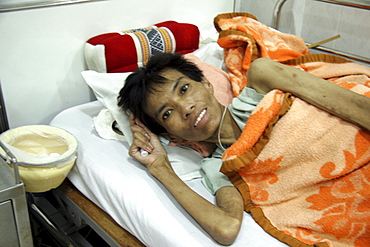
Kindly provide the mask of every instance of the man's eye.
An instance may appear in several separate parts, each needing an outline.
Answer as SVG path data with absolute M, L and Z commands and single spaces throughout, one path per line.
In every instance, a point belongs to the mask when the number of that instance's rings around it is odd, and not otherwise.
M 163 118 L 165 120 L 171 115 L 172 111 L 173 110 L 169 110 L 165 112 L 164 111 Z
M 180 92 L 182 94 L 184 94 L 189 88 L 189 84 L 185 84 L 181 87 Z

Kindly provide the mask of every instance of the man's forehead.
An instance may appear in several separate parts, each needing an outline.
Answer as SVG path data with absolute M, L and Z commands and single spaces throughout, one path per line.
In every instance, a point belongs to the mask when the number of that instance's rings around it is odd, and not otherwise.
M 177 76 L 177 78 L 180 77 L 187 77 L 188 79 L 188 76 L 187 76 L 181 72 L 175 69 L 171 68 L 168 68 L 164 70 L 159 74 L 163 77 L 170 80 L 176 79 Z
M 172 81 L 165 81 L 165 82 L 152 85 L 151 86 L 151 90 L 148 90 L 147 92 L 146 99 L 147 105 L 153 104 L 154 102 L 158 102 L 161 98 L 163 99 L 167 96 L 165 95 L 169 95 L 173 84 L 174 84 L 174 81 L 170 80 Z

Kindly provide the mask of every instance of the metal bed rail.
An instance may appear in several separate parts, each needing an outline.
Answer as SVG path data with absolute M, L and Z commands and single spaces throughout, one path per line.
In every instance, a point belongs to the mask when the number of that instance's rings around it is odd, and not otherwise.
M 5 106 L 5 102 L 4 97 L 2 92 L 1 81 L 0 82 L 0 133 L 1 133 L 9 129 L 9 124 L 8 120 Z
M 32 1 L 26 0 L 19 0 L 17 1 L 12 1 L 12 3 L 9 3 L 9 1 L 4 3 L 0 3 L 0 12 L 15 11 L 30 9 L 46 7 L 60 6 L 61 5 L 72 4 L 89 2 L 100 1 L 104 1 L 102 0 L 42 0 L 38 1 L 36 0 Z
M 352 59 L 370 64 L 370 60 L 369 58 L 354 54 L 349 53 L 326 47 L 321 46 L 317 46 L 313 48 L 316 49 L 326 52 Z M 354 0 L 356 1 L 344 1 L 324 0 L 314 0 L 317 1 L 324 2 L 341 5 L 346 6 L 355 7 L 365 9 L 369 9 L 370 11 L 370 2 L 368 1 Z M 275 5 L 273 12 L 273 16 L 272 25 L 271 25 L 273 28 L 278 30 L 279 21 L 282 8 L 286 0 L 278 0 Z M 306 42 L 307 46 L 309 46 L 313 44 L 307 43 Z

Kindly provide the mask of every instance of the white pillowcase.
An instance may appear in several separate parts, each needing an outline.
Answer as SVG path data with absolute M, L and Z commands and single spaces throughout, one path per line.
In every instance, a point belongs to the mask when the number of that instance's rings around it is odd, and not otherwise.
M 126 79 L 131 73 L 99 73 L 95 71 L 88 70 L 81 73 L 86 82 L 92 89 L 97 98 L 111 113 L 117 122 L 120 129 L 126 137 L 128 143 L 132 144 L 132 134 L 130 128 L 129 119 L 125 112 L 120 109 L 117 104 L 117 97 L 120 90 L 123 86 Z M 200 164 L 203 157 L 197 152 L 191 149 L 178 147 L 165 146 L 168 156 L 168 157 L 176 174 L 184 181 L 185 181 L 201 177 L 200 168 Z
M 131 145 L 132 141 L 132 135 L 129 123 L 129 119 L 125 112 L 120 109 L 117 104 L 117 98 L 120 90 L 123 86 L 127 77 L 131 74 L 131 72 L 123 73 L 99 73 L 95 71 L 90 70 L 86 71 L 82 71 L 82 75 L 87 83 L 93 91 L 96 97 L 111 113 L 117 122 L 118 126 L 125 136 L 127 140 Z

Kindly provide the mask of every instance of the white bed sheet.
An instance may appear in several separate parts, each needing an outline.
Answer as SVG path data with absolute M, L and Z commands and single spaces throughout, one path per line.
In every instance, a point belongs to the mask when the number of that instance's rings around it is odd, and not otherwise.
M 65 129 L 74 135 L 78 141 L 78 156 L 76 164 L 68 176 L 71 181 L 82 193 L 114 218 L 117 223 L 137 237 L 145 246 L 219 246 L 194 220 L 177 202 L 161 183 L 154 179 L 140 163 L 128 156 L 128 143 L 119 141 L 102 139 L 95 130 L 93 124 L 93 118 L 104 108 L 100 102 L 96 101 L 70 108 L 60 113 L 52 120 L 51 125 Z M 240 233 L 232 246 L 287 246 L 265 232 L 257 225 L 249 214 L 245 213 Z M 215 202 L 214 196 L 207 191 L 202 184 L 200 178 L 186 182 L 192 189 L 211 202 Z M 197 162 L 192 159 L 183 162 Z

